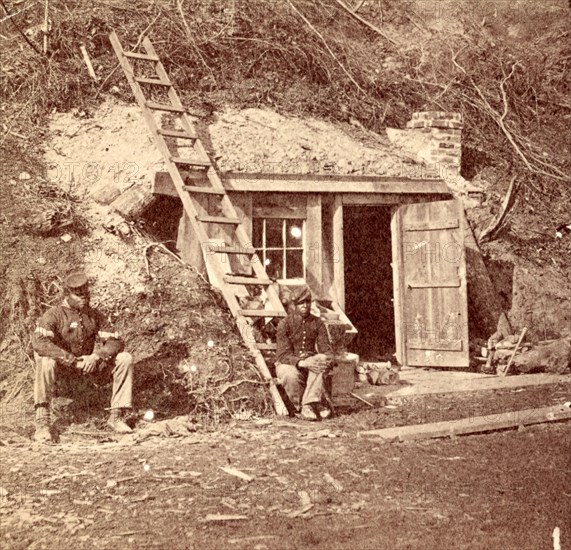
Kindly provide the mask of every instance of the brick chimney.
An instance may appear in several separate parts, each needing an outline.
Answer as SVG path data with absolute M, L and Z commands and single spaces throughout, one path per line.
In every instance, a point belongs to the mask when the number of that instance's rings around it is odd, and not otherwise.
M 412 118 L 407 124 L 406 133 L 411 137 L 417 137 L 419 142 L 423 144 L 422 151 L 417 151 L 426 163 L 445 168 L 449 172 L 459 173 L 461 162 L 461 134 L 463 123 L 461 114 L 441 111 L 425 111 L 413 113 Z

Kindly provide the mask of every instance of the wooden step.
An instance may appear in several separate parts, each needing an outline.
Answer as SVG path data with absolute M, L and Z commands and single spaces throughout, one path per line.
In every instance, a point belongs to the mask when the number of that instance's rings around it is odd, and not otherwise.
M 146 54 L 135 52 L 133 52 L 123 51 L 123 54 L 127 57 L 135 59 L 146 60 L 148 61 L 159 62 L 159 58 L 157 56 Z
M 183 190 L 193 193 L 197 193 L 221 195 L 225 195 L 225 190 L 221 189 L 217 189 L 212 187 L 208 187 L 194 186 L 185 185 Z
M 155 78 L 138 77 L 134 77 L 135 81 L 139 82 L 138 83 L 155 85 L 169 87 L 173 86 L 171 82 Z
M 277 344 L 273 343 L 267 344 L 269 343 L 256 343 L 256 348 L 259 350 L 275 351 L 277 348 Z
M 167 111 L 172 112 L 185 113 L 186 109 L 183 107 L 179 107 L 172 105 L 168 104 L 164 104 L 150 101 L 146 101 L 145 106 L 150 109 L 157 110 Z
M 240 309 L 238 313 L 246 317 L 286 317 L 287 315 L 286 311 L 270 310 L 260 309 L 256 310 Z
M 182 130 L 159 129 L 157 134 L 167 137 L 196 140 L 197 136 L 186 131 Z
M 252 277 L 242 276 L 237 276 L 229 275 L 224 277 L 224 281 L 230 284 L 253 285 L 265 285 L 267 286 L 273 283 L 270 279 L 264 279 Z
M 175 164 L 179 164 L 199 167 L 208 168 L 212 166 L 209 160 L 194 159 L 178 157 L 174 156 L 176 157 L 171 157 L 171 161 L 175 163 Z
M 197 220 L 202 222 L 209 223 L 229 224 L 234 225 L 239 225 L 241 222 L 239 218 L 230 218 L 219 216 L 197 216 Z

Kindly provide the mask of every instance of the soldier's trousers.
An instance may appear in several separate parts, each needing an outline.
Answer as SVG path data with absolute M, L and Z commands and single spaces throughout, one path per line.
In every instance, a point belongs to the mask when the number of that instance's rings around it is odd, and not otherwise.
M 112 378 L 113 383 L 111 403 L 111 408 L 131 408 L 132 404 L 133 359 L 130 353 L 121 352 L 113 360 L 103 361 L 98 365 L 93 373 L 83 374 L 77 368 L 64 366 L 51 358 L 34 354 L 36 367 L 34 389 L 34 401 L 36 406 L 50 403 L 55 390 L 56 376 L 84 376 L 91 377 L 97 381 L 108 381 Z
M 276 372 L 276 376 L 280 381 L 289 399 L 294 407 L 299 410 L 302 405 L 307 405 L 321 402 L 329 399 L 330 391 L 330 376 L 322 373 L 317 374 L 305 369 L 301 369 L 289 364 L 276 363 L 275 368 Z

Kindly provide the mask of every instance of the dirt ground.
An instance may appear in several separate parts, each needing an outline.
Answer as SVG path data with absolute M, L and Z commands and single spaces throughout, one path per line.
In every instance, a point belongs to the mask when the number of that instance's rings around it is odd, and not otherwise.
M 571 513 L 570 467 L 571 445 L 570 423 L 545 424 L 524 430 L 410 443 L 386 443 L 357 435 L 360 429 L 460 418 L 475 414 L 500 415 L 509 411 L 564 402 L 569 399 L 571 383 L 539 387 L 410 398 L 390 407 L 344 410 L 333 420 L 316 423 L 274 418 L 232 422 L 213 431 L 209 425 L 185 436 L 135 438 L 131 436 L 117 437 L 107 432 L 83 426 L 70 426 L 62 432 L 60 445 L 42 446 L 30 442 L 31 424 L 24 431 L 9 427 L 5 416 L 0 437 L 1 469 L 0 510 L 2 546 L 11 549 L 99 548 L 248 549 L 445 549 L 553 549 L 552 534 L 555 527 L 560 527 L 562 548 L 568 548 L 571 537 L 567 521 Z M 236 516 L 233 520 L 221 520 L 219 515 Z M 148 429 L 139 422 L 139 434 Z

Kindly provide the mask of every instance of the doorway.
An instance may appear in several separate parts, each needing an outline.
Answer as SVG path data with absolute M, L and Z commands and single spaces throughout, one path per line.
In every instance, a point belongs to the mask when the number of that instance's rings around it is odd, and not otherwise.
M 345 312 L 359 332 L 349 349 L 358 354 L 363 361 L 379 361 L 394 360 L 395 340 L 393 294 L 391 223 L 392 208 L 388 206 L 348 206 L 344 207 L 343 219 L 345 282 Z

